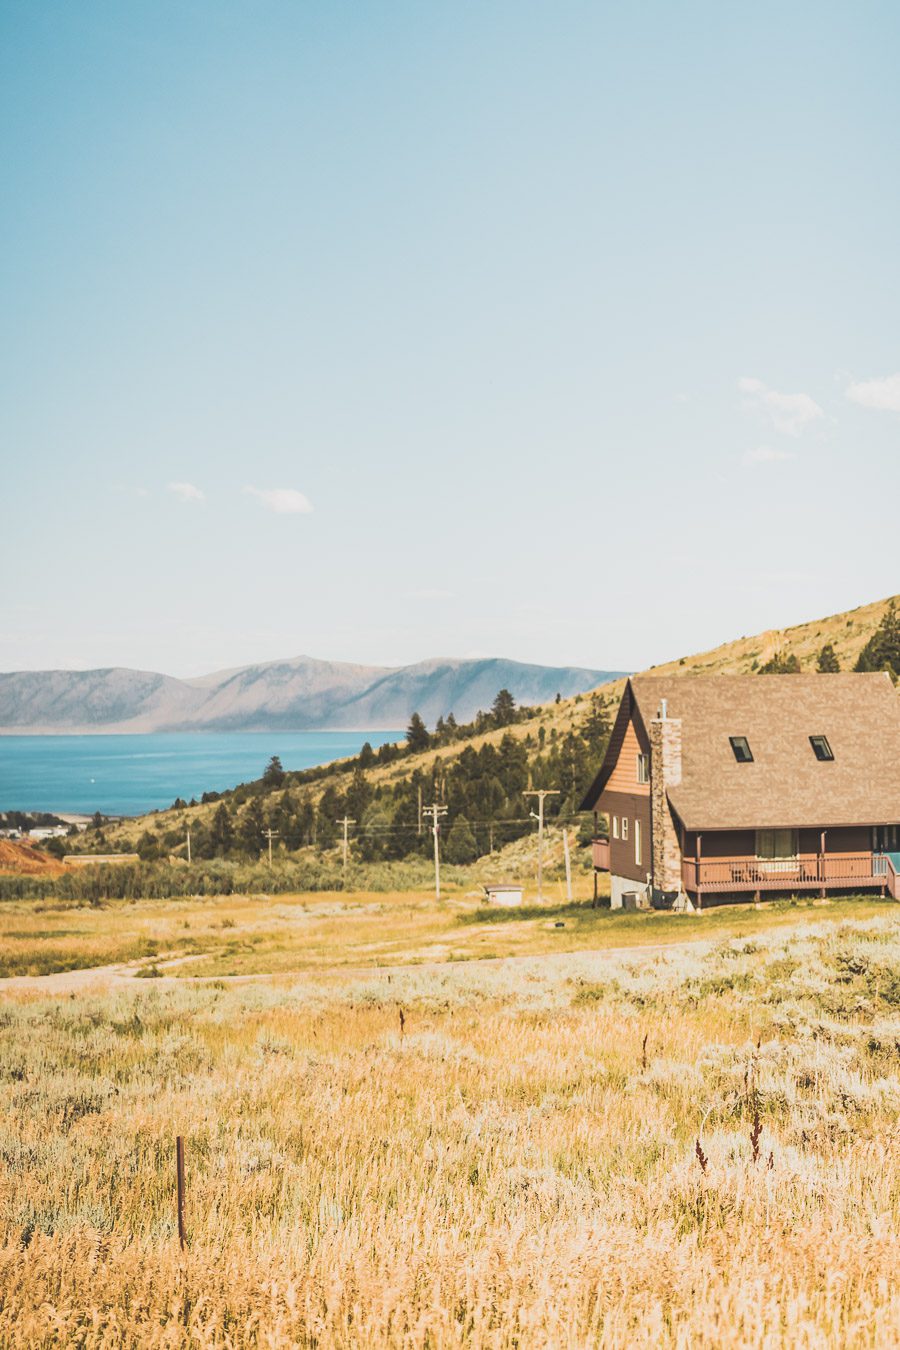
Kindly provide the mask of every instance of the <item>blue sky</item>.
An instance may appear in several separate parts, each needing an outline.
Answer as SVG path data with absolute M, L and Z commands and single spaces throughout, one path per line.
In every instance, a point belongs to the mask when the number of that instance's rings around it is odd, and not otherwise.
M 3 3 L 0 7 L 0 145 L 5 193 L 0 230 L 0 569 L 0 669 L 123 664 L 186 674 L 298 653 L 395 665 L 437 654 L 497 654 L 545 663 L 635 668 L 740 635 L 836 611 L 898 590 L 897 490 L 900 485 L 900 248 L 900 9 L 894 4 L 266 3 Z

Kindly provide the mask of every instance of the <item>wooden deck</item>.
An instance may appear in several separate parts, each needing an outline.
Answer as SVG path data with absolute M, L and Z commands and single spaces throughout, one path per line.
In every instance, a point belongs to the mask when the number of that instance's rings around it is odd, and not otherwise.
M 764 859 L 745 857 L 705 859 L 684 858 L 682 872 L 684 889 L 690 894 L 789 891 L 818 891 L 824 894 L 830 890 L 875 889 L 898 898 L 897 874 L 889 857 L 868 852 L 859 854 L 808 854 L 786 859 Z

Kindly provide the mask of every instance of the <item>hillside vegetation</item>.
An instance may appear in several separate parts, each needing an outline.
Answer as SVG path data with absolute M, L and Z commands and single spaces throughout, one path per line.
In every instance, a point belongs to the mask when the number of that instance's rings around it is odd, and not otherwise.
M 414 717 L 405 745 L 365 749 L 355 759 L 296 773 L 284 772 L 279 764 L 270 765 L 260 779 L 222 794 L 206 794 L 202 803 L 185 804 L 135 820 L 101 825 L 68 845 L 90 851 L 137 849 L 148 864 L 186 856 L 188 828 L 194 861 L 219 858 L 255 863 L 265 846 L 264 831 L 275 831 L 273 856 L 284 865 L 291 860 L 305 865 L 308 889 L 338 883 L 340 820 L 346 815 L 353 864 L 376 865 L 431 857 L 430 823 L 420 815 L 420 804 L 440 803 L 448 808 L 441 824 L 443 858 L 461 867 L 492 856 L 534 831 L 532 788 L 556 789 L 558 795 L 546 799 L 549 822 L 577 828 L 579 803 L 602 758 L 623 681 L 616 681 L 593 692 L 532 709 L 517 709 L 503 690 L 490 711 L 459 727 L 451 715 L 430 732 Z M 725 644 L 714 650 L 652 668 L 655 674 L 759 673 L 771 670 L 853 669 L 860 662 L 874 669 L 900 659 L 896 600 L 883 600 L 843 614 Z

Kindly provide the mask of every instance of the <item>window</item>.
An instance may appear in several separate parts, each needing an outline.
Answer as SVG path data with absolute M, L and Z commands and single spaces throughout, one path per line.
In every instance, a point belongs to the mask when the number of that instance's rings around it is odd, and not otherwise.
M 629 825 L 627 817 L 622 817 L 621 822 L 621 837 L 623 841 L 628 841 L 628 829 Z
M 619 820 L 617 816 L 612 816 L 612 832 L 614 840 L 619 838 Z
M 813 750 L 817 760 L 824 762 L 834 760 L 834 755 L 826 736 L 822 735 L 811 735 L 809 739 Z
M 761 870 L 770 873 L 787 873 L 796 872 L 797 866 L 799 835 L 796 829 L 764 829 L 757 831 L 756 840 L 757 857 L 761 862 Z
M 634 846 L 635 864 L 640 866 L 642 862 L 642 833 L 640 820 L 636 819 L 634 823 Z
M 735 758 L 739 763 L 746 763 L 753 762 L 753 756 L 747 738 L 743 736 L 733 736 L 729 738 L 731 747 Z
M 638 784 L 648 784 L 650 780 L 650 768 L 649 755 L 640 753 L 637 756 L 636 778 Z

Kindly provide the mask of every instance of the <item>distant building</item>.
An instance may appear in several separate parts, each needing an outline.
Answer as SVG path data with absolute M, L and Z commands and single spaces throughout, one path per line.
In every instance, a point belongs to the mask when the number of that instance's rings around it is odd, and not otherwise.
M 523 885 L 514 883 L 485 883 L 484 888 L 488 903 L 503 907 L 517 907 L 522 905 L 523 899 Z
M 56 825 L 52 826 L 44 826 L 32 828 L 28 832 L 28 837 L 33 840 L 39 841 L 54 838 L 66 837 L 68 834 L 68 826 L 64 825 Z
M 609 836 L 601 837 L 595 827 L 594 868 L 610 872 L 612 907 L 669 904 L 751 894 L 876 890 L 900 899 L 900 700 L 887 674 L 637 677 L 628 680 L 603 764 L 581 807 L 609 818 Z

